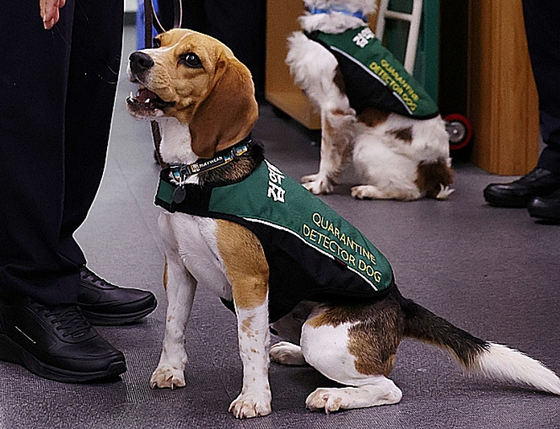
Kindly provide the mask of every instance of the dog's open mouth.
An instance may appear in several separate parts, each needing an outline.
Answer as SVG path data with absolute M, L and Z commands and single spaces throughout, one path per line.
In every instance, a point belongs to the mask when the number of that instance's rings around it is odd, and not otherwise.
M 143 116 L 158 116 L 157 111 L 163 111 L 165 108 L 173 106 L 176 102 L 167 102 L 161 99 L 158 95 L 144 87 L 140 87 L 137 95 L 130 94 L 126 101 L 129 109 L 136 114 Z

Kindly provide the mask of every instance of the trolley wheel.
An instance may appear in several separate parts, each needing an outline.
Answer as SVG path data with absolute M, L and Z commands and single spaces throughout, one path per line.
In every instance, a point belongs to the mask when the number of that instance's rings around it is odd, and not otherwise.
M 470 141 L 472 137 L 472 127 L 470 121 L 465 116 L 458 114 L 450 114 L 445 117 L 444 118 L 446 130 L 449 136 L 449 140 L 450 150 L 458 150 L 464 148 Z

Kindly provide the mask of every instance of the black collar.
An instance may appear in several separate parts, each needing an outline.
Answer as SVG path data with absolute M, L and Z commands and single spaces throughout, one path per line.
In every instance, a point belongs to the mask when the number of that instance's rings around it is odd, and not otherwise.
M 198 173 L 220 167 L 232 161 L 233 159 L 238 158 L 247 152 L 252 139 L 250 135 L 243 140 L 231 147 L 217 153 L 210 159 L 200 159 L 193 163 L 189 164 L 170 164 L 166 171 L 169 171 L 170 178 L 175 181 L 177 185 L 181 186 L 185 184 L 186 180 L 191 176 Z

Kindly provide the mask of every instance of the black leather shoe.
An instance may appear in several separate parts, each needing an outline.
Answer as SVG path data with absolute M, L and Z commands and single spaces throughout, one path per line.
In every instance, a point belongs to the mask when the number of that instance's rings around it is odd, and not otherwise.
M 101 278 L 84 266 L 80 269 L 80 285 L 78 299 L 78 303 L 84 315 L 91 324 L 100 326 L 105 325 L 120 325 L 137 321 L 141 319 L 153 311 L 156 307 L 157 301 L 154 295 L 150 292 L 137 289 L 127 288 L 121 288 L 110 283 Z
M 526 175 L 515 181 L 509 183 L 499 184 L 490 184 L 484 190 L 484 198 L 490 205 L 499 207 L 526 208 L 528 203 L 535 197 L 544 196 L 549 195 L 560 188 L 560 176 L 554 174 L 548 170 L 537 167 Z
M 77 306 L 57 306 L 49 307 L 38 303 L 29 298 L 21 298 L 9 303 L 0 301 L 0 360 L 20 364 L 36 375 L 49 379 L 62 382 L 82 382 L 94 380 L 113 378 L 126 371 L 125 356 L 102 338 L 83 316 Z
M 531 217 L 538 218 L 547 222 L 556 223 L 560 223 L 560 190 L 557 191 L 548 196 L 541 197 L 537 197 L 531 200 L 528 205 L 528 210 Z

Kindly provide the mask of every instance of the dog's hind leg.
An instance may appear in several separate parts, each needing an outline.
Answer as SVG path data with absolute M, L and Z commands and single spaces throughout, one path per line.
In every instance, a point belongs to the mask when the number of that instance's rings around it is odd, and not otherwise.
M 391 380 L 382 375 L 370 377 L 363 382 L 368 383 L 358 387 L 330 388 L 320 388 L 311 393 L 306 400 L 306 407 L 314 411 L 324 410 L 328 414 L 339 410 L 361 408 L 384 405 L 394 404 L 400 402 L 402 395 L 401 391 Z
M 283 365 L 296 366 L 301 366 L 306 364 L 306 362 L 302 352 L 301 347 L 295 344 L 288 342 L 283 341 L 273 345 L 270 350 L 270 354 L 272 361 Z
M 270 350 L 270 356 L 272 361 L 282 365 L 301 366 L 306 364 L 303 354 L 299 345 L 300 341 L 302 327 L 312 311 L 316 307 L 316 303 L 308 301 L 302 301 L 288 314 L 271 325 L 271 331 L 286 341 L 281 341 L 273 345 Z
M 362 184 L 355 186 L 351 189 L 351 195 L 358 199 L 383 199 L 414 200 L 420 198 L 422 194 L 415 182 L 416 177 L 417 161 L 405 154 L 397 153 L 396 149 L 384 140 L 384 134 L 375 129 L 371 129 L 366 133 L 361 134 L 356 138 L 353 153 L 353 161 L 356 172 Z
M 301 341 L 302 352 L 306 361 L 325 376 L 348 387 L 334 388 L 320 388 L 309 395 L 306 402 L 307 407 L 313 410 L 323 409 L 328 413 L 343 409 L 359 408 L 398 403 L 402 397 L 402 391 L 387 377 L 393 368 L 396 360 L 395 354 L 402 335 L 402 318 L 398 308 L 394 307 L 391 302 L 380 302 L 370 306 L 326 307 L 313 314 L 303 327 Z
M 378 186 L 370 185 L 359 185 L 352 187 L 351 194 L 354 198 L 363 200 L 366 199 L 393 199 L 407 201 L 415 200 L 421 197 L 422 195 L 417 188 L 404 189 L 400 189 L 396 187 L 387 187 L 383 188 Z

